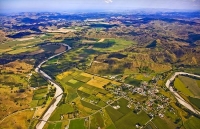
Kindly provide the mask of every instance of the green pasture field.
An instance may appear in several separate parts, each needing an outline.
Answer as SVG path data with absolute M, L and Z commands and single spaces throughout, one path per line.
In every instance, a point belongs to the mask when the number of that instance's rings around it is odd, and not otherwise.
M 69 129 L 86 129 L 85 125 L 83 124 L 85 123 L 84 120 L 85 119 L 78 119 L 74 120 L 71 120 L 70 122 Z
M 44 93 L 40 94 L 34 94 L 33 96 L 33 100 L 38 100 L 42 99 L 47 95 Z
M 61 129 L 62 123 L 63 122 L 58 122 L 55 124 L 49 123 L 48 129 Z
M 86 84 L 85 84 L 78 89 L 89 94 L 91 94 L 98 93 L 98 89 L 99 91 L 100 89 L 90 85 Z
M 82 91 L 78 90 L 77 90 L 78 95 L 82 98 L 87 98 L 91 95 Z
M 165 115 L 165 116 L 169 118 L 173 121 L 174 121 L 180 117 L 176 114 L 176 113 L 168 111 L 169 110 L 166 110 Z
M 74 99 L 78 97 L 78 95 L 76 91 L 78 90 L 72 87 L 68 87 L 70 86 L 66 87 L 65 91 L 66 89 L 67 91 L 66 101 L 69 102 L 73 101 Z
M 166 119 L 161 119 L 160 117 L 156 116 L 152 121 L 156 126 L 157 128 L 162 129 L 164 127 L 166 128 L 164 129 L 169 129 L 176 128 L 176 125 L 172 122 Z
M 72 79 L 68 81 L 68 82 L 72 84 L 75 84 L 79 81 Z
M 188 87 L 189 90 L 192 91 L 192 92 L 195 96 L 199 96 L 200 98 L 200 87 L 198 85 L 197 81 L 200 81 L 189 77 L 183 76 L 179 76 L 178 78 L 184 83 L 186 87 Z
M 175 78 L 174 85 L 177 90 L 180 91 L 187 96 L 194 96 L 191 91 L 187 88 L 186 87 L 184 83 L 178 78 Z
M 117 110 L 116 110 L 110 106 L 106 107 L 106 109 L 105 107 L 106 111 L 110 117 L 113 122 L 114 122 L 118 120 L 122 117 L 123 117 L 123 114 Z
M 34 91 L 33 100 L 42 100 L 37 102 L 39 103 L 37 104 L 41 105 L 41 104 L 44 99 L 44 98 L 46 95 L 48 91 L 48 87 L 44 87 L 39 89 L 38 89 Z
M 151 122 L 149 122 L 145 127 L 144 129 L 157 129 L 153 123 Z
M 119 129 L 130 129 L 135 128 L 136 124 L 139 123 L 141 125 L 145 125 L 150 119 L 148 115 L 143 111 L 138 114 L 136 114 L 131 111 L 132 112 L 130 112 L 115 122 L 115 126 Z
M 92 93 L 90 94 L 94 93 L 97 93 L 108 94 L 109 92 L 103 89 L 98 88 L 88 84 L 84 84 L 86 85 L 81 86 L 87 89 Z
M 89 89 L 83 86 L 81 86 L 78 90 L 90 95 L 92 94 L 92 90 Z
M 46 86 L 48 85 L 48 82 L 38 74 L 37 73 L 33 73 L 30 79 L 30 83 L 31 87 L 35 87 Z
M 131 109 L 127 107 L 128 103 L 128 100 L 127 100 L 123 98 L 122 98 L 118 100 L 118 103 L 120 107 L 118 110 L 120 112 L 125 115 L 126 114 L 130 112 L 131 110 Z
M 67 82 L 66 83 L 67 85 L 73 87 L 74 88 L 78 88 L 86 83 L 83 83 L 83 82 L 72 79 Z
M 196 106 L 196 107 L 200 109 L 200 99 L 198 98 L 196 98 L 188 97 L 189 101 Z
M 104 101 L 100 100 L 97 104 L 99 107 L 103 107 L 107 105 Z
M 75 79 L 86 83 L 87 82 L 90 80 L 91 80 L 91 78 L 80 75 L 78 75 L 73 78 Z
M 97 43 L 95 44 L 100 44 L 109 42 L 113 42 L 114 44 L 112 46 L 105 48 L 102 49 L 101 47 L 99 48 L 97 47 L 92 49 L 102 52 L 116 52 L 121 50 L 125 50 L 124 49 L 129 47 L 135 44 L 137 44 L 132 41 L 128 41 L 123 39 L 107 39 L 103 42 L 101 43 Z
M 112 124 L 105 129 L 116 129 L 115 125 L 113 124 Z
M 38 101 L 37 105 L 40 106 L 42 106 L 46 100 L 44 98 L 39 100 Z
M 68 76 L 66 77 L 65 77 L 62 79 L 61 80 L 57 78 L 56 79 L 61 85 L 64 89 L 64 93 L 67 93 L 66 100 L 66 102 L 70 102 L 76 98 L 78 97 L 77 90 L 76 88 L 83 84 L 82 82 L 79 82 L 75 84 L 69 83 L 68 81 L 72 79 L 72 76 Z
M 73 77 L 69 75 L 70 76 L 67 76 L 60 80 L 61 79 L 58 79 L 56 80 L 64 84 L 65 83 L 66 83 L 73 78 Z
M 35 90 L 34 89 L 34 94 L 36 94 L 47 93 L 48 91 L 48 87 L 42 87 L 42 88 Z
M 38 100 L 32 100 L 30 105 L 32 106 L 30 107 L 37 107 L 38 105 Z
M 104 121 L 101 114 L 99 112 L 93 115 L 93 119 L 91 121 L 91 126 L 90 124 L 91 127 L 89 128 L 94 128 L 95 129 L 99 127 L 102 128 L 104 127 Z
M 67 104 L 62 104 L 62 105 L 56 108 L 56 109 L 51 116 L 49 120 L 52 121 L 59 121 L 61 119 L 61 115 L 74 112 L 74 109 L 71 105 Z
M 93 110 L 98 110 L 102 108 L 98 107 L 97 106 L 85 101 L 81 100 L 81 104 L 85 107 L 89 108 Z
M 184 127 L 187 129 L 199 129 L 200 125 L 199 127 L 200 123 L 200 119 L 197 118 L 192 116 L 193 117 L 191 117 L 185 122 L 184 123 Z
M 141 82 L 141 80 L 138 80 L 131 77 L 127 77 L 125 80 L 125 84 L 126 83 L 136 86 L 140 86 Z
M 199 75 L 200 75 L 200 69 L 198 68 L 187 68 L 183 71 L 190 73 L 193 73 Z

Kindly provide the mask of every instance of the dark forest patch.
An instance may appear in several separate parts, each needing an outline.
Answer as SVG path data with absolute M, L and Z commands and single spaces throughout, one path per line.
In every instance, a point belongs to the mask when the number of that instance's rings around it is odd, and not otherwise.
M 34 34 L 38 34 L 38 33 L 24 32 L 20 32 L 18 33 L 17 33 L 13 35 L 9 35 L 6 37 L 13 38 L 21 38 L 25 36 L 28 36 Z
M 113 53 L 109 55 L 108 58 L 115 58 L 122 59 L 127 57 L 127 55 L 124 55 L 120 53 Z

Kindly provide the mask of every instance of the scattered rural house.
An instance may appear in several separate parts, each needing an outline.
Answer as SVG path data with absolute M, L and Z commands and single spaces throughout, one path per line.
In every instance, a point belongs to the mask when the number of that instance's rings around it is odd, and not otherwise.
M 120 107 L 118 104 L 117 106 L 113 106 L 114 109 L 119 109 Z
M 164 114 L 159 113 L 159 117 L 162 118 L 164 117 Z

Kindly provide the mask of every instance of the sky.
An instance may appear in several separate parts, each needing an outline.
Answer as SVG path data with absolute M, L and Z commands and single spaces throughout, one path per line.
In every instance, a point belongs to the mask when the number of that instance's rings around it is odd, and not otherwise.
M 200 10 L 200 0 L 0 0 L 0 13 L 9 12 L 28 12 L 53 11 L 69 11 L 90 10 L 94 10 L 92 11 L 99 10 L 111 10 L 115 11 L 137 9 L 146 8 L 167 9 L 196 10 Z

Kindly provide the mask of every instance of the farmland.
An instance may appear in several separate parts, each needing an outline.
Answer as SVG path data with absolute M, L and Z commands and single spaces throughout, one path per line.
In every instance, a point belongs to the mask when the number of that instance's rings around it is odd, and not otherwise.
M 178 88 L 176 89 L 185 95 L 182 97 L 186 96 L 186 100 L 192 104 L 198 109 L 200 108 L 199 102 L 200 102 L 199 98 L 200 96 L 200 89 L 198 85 L 199 79 L 200 78 L 194 78 L 186 76 L 178 76 L 178 78 L 176 78 L 174 83 L 175 87 L 176 88 Z
M 141 126 L 146 124 L 146 121 L 147 123 L 150 119 L 145 112 L 142 112 L 138 114 L 134 114 L 133 112 L 129 112 L 129 113 L 125 115 L 125 116 L 118 120 L 117 120 L 115 124 L 117 128 L 118 127 L 119 129 L 123 129 L 125 128 L 130 129 L 135 128 L 136 124 L 140 123 L 138 124 L 141 125 Z M 125 123 L 127 124 L 122 124 Z
M 94 117 L 91 121 L 91 128 L 96 128 L 100 127 L 103 128 L 104 126 L 104 121 L 101 114 L 99 112 L 94 115 L 92 116 Z
M 45 115 L 44 115 L 51 105 L 55 106 L 55 110 L 48 112 L 50 116 L 46 123 L 43 129 L 53 129 L 57 128 L 74 129 L 133 129 L 137 128 L 152 129 L 164 128 L 169 129 L 173 128 L 190 129 L 199 128 L 199 115 L 189 111 L 177 101 L 175 96 L 165 87 L 166 82 L 173 73 L 179 71 L 184 71 L 191 73 L 200 74 L 199 65 L 200 61 L 199 14 L 194 12 L 190 13 L 171 12 L 146 14 L 142 12 L 134 13 L 135 12 L 119 14 L 121 13 L 81 13 L 79 14 L 46 12 L 42 13 L 21 13 L 18 15 L 0 15 L 0 109 L 0 127 L 5 128 L 27 128 L 34 129 Z M 200 110 L 200 79 L 186 75 L 178 75 L 171 85 L 194 109 Z M 37 73 L 35 69 L 42 61 L 47 61 L 39 68 L 52 78 L 48 80 L 41 72 Z M 59 96 L 54 98 L 56 91 L 55 85 L 49 83 L 50 80 L 62 89 Z M 60 56 L 52 57 L 56 54 Z M 56 106 L 55 101 L 59 103 Z
M 195 96 L 197 97 L 200 96 L 200 89 L 198 85 L 198 82 L 200 79 L 198 80 L 199 79 L 194 79 L 189 77 L 183 76 L 179 76 L 180 80 L 187 86 L 185 87 L 189 87 L 188 88 L 194 95 Z
M 184 124 L 184 126 L 188 129 L 198 129 L 199 128 L 199 124 L 200 120 L 199 119 L 195 117 L 192 117 L 188 119 Z
M 73 120 L 70 122 L 69 129 L 86 129 L 84 121 L 84 119 L 76 119 L 78 120 Z
M 108 90 L 114 89 L 118 87 L 120 83 L 112 80 L 84 72 L 76 69 L 71 70 L 67 71 L 57 75 L 56 78 L 58 82 L 62 85 L 66 94 L 64 101 L 62 101 L 66 104 L 61 104 L 56 110 L 51 117 L 49 121 L 53 121 L 64 120 L 62 121 L 70 120 L 69 126 L 70 124 L 71 126 L 71 122 L 77 119 L 82 117 L 86 118 L 89 116 L 89 120 L 91 124 L 90 127 L 91 128 L 99 127 L 114 128 L 116 127 L 120 129 L 127 128 L 136 128 L 136 125 L 140 126 L 144 126 L 151 119 L 147 113 L 140 109 L 137 108 L 141 108 L 141 105 L 136 104 L 132 104 L 133 102 L 129 100 L 131 99 L 135 101 L 143 103 L 148 100 L 145 96 L 137 93 L 133 94 L 128 94 L 130 99 L 121 98 L 117 99 L 115 98 L 112 92 L 105 90 L 106 89 L 110 89 Z M 175 114 L 168 111 L 163 114 L 167 116 L 164 118 L 156 117 L 152 120 L 153 124 L 146 127 L 156 127 L 160 128 L 162 125 L 166 125 L 167 128 L 172 128 L 180 126 L 180 122 L 173 124 L 174 121 L 179 121 L 178 117 L 180 112 L 179 108 L 174 105 L 173 106 L 178 109 Z M 180 84 L 185 86 L 183 82 L 179 79 L 175 84 Z M 137 79 L 143 80 L 143 76 L 136 75 Z M 71 105 L 70 107 L 62 108 L 65 105 Z M 124 122 L 129 123 L 124 126 Z M 107 105 L 110 101 L 111 105 Z M 107 123 L 104 119 L 108 119 Z M 105 108 L 103 113 L 102 108 Z M 170 126 L 168 125 L 170 122 Z M 85 127 L 80 128 L 86 128 Z
M 43 87 L 41 88 L 40 88 L 36 90 L 34 90 L 33 95 L 32 101 L 31 104 L 32 107 L 40 106 L 45 105 L 47 100 L 48 100 L 49 94 L 49 92 L 48 87 Z
M 162 119 L 158 117 L 157 116 L 154 120 L 153 118 L 153 123 L 157 126 L 155 127 L 161 128 L 165 127 L 170 129 L 171 128 L 172 128 L 176 127 L 176 125 L 168 120 L 166 119 Z
M 176 87 L 178 91 L 180 91 L 187 96 L 193 96 L 193 94 L 188 88 L 187 89 L 185 85 L 180 79 L 176 78 L 174 83 L 175 87 L 175 89 Z
M 196 107 L 200 109 L 200 99 L 198 98 L 196 98 L 188 97 L 189 101 L 196 106 Z

